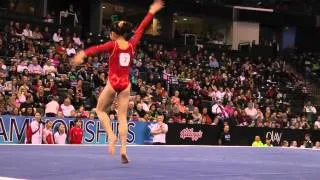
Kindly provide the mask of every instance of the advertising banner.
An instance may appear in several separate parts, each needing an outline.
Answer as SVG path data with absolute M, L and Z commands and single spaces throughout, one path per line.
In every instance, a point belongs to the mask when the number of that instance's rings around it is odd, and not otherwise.
M 300 146 L 304 140 L 305 136 L 305 134 L 310 134 L 313 141 L 313 142 L 318 141 L 320 140 L 320 131 L 303 130 L 283 129 L 260 128 L 236 127 L 232 127 L 231 132 L 232 144 L 237 145 L 245 145 L 243 146 L 251 145 L 254 140 L 255 136 L 260 136 L 260 137 L 264 143 L 266 138 L 267 138 L 271 139 L 271 143 L 275 146 L 280 146 L 284 140 L 291 142 L 296 140 Z
M 0 144 L 10 144 L 24 143 L 25 137 L 25 133 L 27 126 L 33 119 L 32 117 L 14 116 L 0 116 Z M 98 120 L 94 120 L 82 119 L 83 139 L 82 144 L 105 144 L 108 140 L 105 132 L 100 121 Z M 127 140 L 128 144 L 143 144 L 148 143 L 153 140 L 150 138 L 150 130 L 148 127 L 148 123 L 128 121 L 128 135 Z M 48 120 L 52 120 L 53 124 L 53 128 L 54 134 L 58 129 L 59 124 L 64 124 L 68 132 L 73 125 L 73 118 L 67 119 L 43 118 L 42 121 L 45 122 Z M 118 134 L 118 122 L 112 122 L 112 127 L 115 133 Z
M 167 144 L 176 145 L 216 145 L 218 144 L 219 130 L 220 129 L 215 126 L 205 125 L 198 125 L 178 124 L 168 124 L 168 132 L 166 138 Z

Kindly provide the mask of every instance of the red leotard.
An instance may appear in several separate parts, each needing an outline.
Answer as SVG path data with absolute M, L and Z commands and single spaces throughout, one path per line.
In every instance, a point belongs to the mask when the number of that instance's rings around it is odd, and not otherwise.
M 143 31 L 153 18 L 153 14 L 148 13 L 139 26 L 135 32 L 134 36 L 129 40 L 129 44 L 128 48 L 124 50 L 120 49 L 116 41 L 110 41 L 104 44 L 96 46 L 89 48 L 84 51 L 87 56 L 89 56 L 101 52 L 105 51 L 111 55 L 109 59 L 109 67 L 108 78 L 111 85 L 116 92 L 120 92 L 126 88 L 127 88 L 130 82 L 129 78 L 130 66 L 132 63 L 132 57 L 133 59 L 135 49 L 141 38 Z

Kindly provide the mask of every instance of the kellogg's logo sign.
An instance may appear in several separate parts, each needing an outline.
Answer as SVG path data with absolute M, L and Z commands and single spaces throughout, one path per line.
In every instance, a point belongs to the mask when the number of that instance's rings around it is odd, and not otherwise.
M 202 138 L 203 134 L 204 133 L 200 130 L 199 132 L 194 132 L 194 129 L 192 128 L 188 129 L 190 128 L 187 128 L 183 129 L 180 133 L 180 138 L 183 139 L 189 138 L 193 141 L 197 141 Z

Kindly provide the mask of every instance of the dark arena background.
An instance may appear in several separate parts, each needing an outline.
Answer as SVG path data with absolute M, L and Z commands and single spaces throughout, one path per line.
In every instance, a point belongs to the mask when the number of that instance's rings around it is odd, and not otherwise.
M 134 55 L 130 71 L 131 92 L 128 108 L 128 135 L 127 140 L 130 163 L 125 165 L 120 162 L 118 141 L 114 158 L 108 155 L 108 138 L 96 113 L 97 99 L 108 82 L 109 54 L 102 53 L 87 57 L 81 65 L 75 66 L 71 63 L 76 53 L 93 46 L 110 41 L 111 26 L 115 21 L 126 20 L 133 24 L 132 36 L 154 1 L 146 0 L 0 0 L 0 180 L 13 179 L 43 180 L 58 179 L 105 179 L 118 180 L 139 179 L 192 180 L 233 179 L 273 179 L 320 180 L 320 115 L 320 92 L 320 1 L 308 0 L 165 0 L 165 8 L 155 15 L 145 31 Z M 119 135 L 118 102 L 116 97 L 109 107 L 105 109 L 112 122 L 111 127 L 115 134 Z

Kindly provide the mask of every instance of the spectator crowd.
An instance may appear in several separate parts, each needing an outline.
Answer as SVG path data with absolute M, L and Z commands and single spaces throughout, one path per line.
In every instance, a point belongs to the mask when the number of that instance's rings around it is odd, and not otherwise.
M 301 129 L 320 129 L 320 117 L 316 118 L 317 110 L 309 101 L 297 113 L 291 111 L 293 99 L 288 98 L 290 90 L 294 89 L 298 96 L 308 96 L 304 84 L 304 80 L 286 69 L 285 61 L 278 57 L 243 57 L 228 50 L 203 48 L 198 50 L 169 48 L 164 44 L 153 44 L 142 40 L 140 47 L 137 51 L 131 71 L 132 95 L 130 99 L 128 114 L 128 120 L 150 122 L 156 121 L 157 114 L 164 114 L 166 123 L 178 123 L 240 126 Z M 105 53 L 87 58 L 86 63 L 78 67 L 71 66 L 69 62 L 77 51 L 101 42 L 101 38 L 96 42 L 97 37 L 91 35 L 84 39 L 80 38 L 78 34 L 72 32 L 69 28 L 52 30 L 47 27 L 42 28 L 28 24 L 23 25 L 18 22 L 11 22 L 3 28 L 0 37 L 0 114 L 32 116 L 37 112 L 47 116 L 61 118 L 65 117 L 96 118 L 94 107 L 97 99 L 107 80 L 108 57 Z M 108 110 L 109 115 L 112 120 L 117 119 L 117 105 L 116 100 Z

